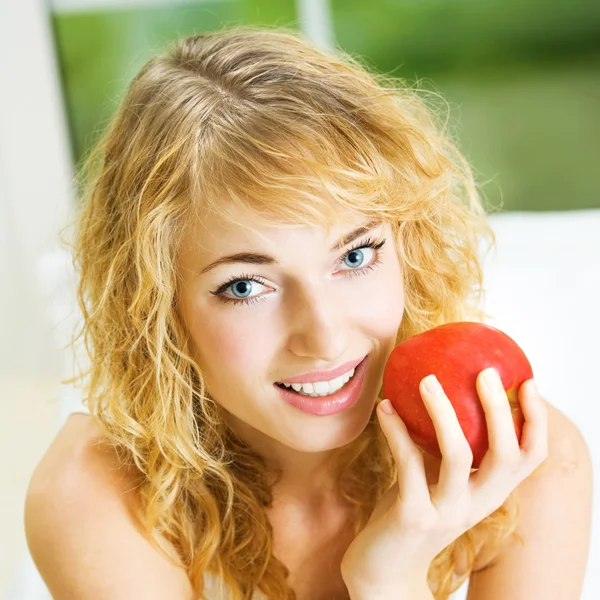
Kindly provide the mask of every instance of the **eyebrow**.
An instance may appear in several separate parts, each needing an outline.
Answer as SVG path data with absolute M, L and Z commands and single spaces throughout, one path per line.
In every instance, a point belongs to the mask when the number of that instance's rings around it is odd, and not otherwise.
M 201 275 L 213 269 L 219 265 L 237 263 L 256 264 L 260 265 L 271 264 L 278 264 L 278 262 L 274 257 L 265 254 L 242 252 L 222 257 L 202 269 L 199 273 Z M 344 236 L 331 248 L 331 252 L 339 251 L 352 242 L 381 224 L 381 220 L 377 219 L 369 222 Z

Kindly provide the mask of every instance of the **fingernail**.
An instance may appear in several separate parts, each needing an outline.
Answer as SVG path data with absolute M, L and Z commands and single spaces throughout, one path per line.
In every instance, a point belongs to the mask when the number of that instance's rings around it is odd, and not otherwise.
M 436 376 L 432 374 L 426 377 L 423 381 L 424 386 L 429 393 L 433 395 L 439 393 L 440 389 L 440 385 L 438 380 Z
M 539 390 L 537 386 L 537 384 L 534 379 L 532 379 L 529 381 L 530 391 L 531 393 L 535 395 L 539 395 Z
M 385 399 L 381 401 L 379 406 L 384 413 L 390 415 L 395 413 L 394 409 L 389 399 Z
M 486 387 L 491 391 L 499 391 L 499 389 L 502 385 L 499 375 L 494 368 L 489 368 L 483 371 L 483 382 Z

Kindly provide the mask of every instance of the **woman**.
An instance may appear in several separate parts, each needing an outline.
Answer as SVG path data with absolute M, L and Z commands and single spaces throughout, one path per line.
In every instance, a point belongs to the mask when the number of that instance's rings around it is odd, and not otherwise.
M 169 53 L 150 60 L 131 84 L 111 126 L 91 160 L 93 171 L 79 220 L 75 256 L 80 278 L 79 297 L 91 367 L 86 393 L 90 416 L 72 415 L 38 466 L 26 497 L 26 531 L 32 556 L 55 599 L 287 598 L 301 600 L 445 598 L 470 576 L 469 599 L 579 598 L 584 573 L 590 523 L 591 470 L 588 450 L 577 428 L 538 394 L 531 379 L 518 392 L 526 423 L 519 448 L 504 392 L 494 371 L 483 371 L 476 381 L 490 431 L 490 448 L 479 470 L 471 472 L 471 453 L 448 400 L 434 378 L 423 379 L 420 391 L 434 421 L 444 458 L 439 462 L 414 446 L 401 420 L 380 397 L 383 370 L 389 353 L 403 339 L 448 321 L 481 320 L 479 242 L 493 240 L 469 167 L 416 91 L 397 87 L 399 82 L 367 73 L 353 57 L 318 50 L 289 31 L 234 28 L 178 41 Z M 555 547 L 558 539 L 570 549 L 567 556 Z

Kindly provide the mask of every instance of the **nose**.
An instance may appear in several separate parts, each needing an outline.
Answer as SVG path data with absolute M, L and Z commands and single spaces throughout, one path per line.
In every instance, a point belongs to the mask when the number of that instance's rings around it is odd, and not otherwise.
M 288 347 L 290 351 L 297 355 L 321 360 L 329 366 L 341 359 L 345 358 L 349 340 L 349 324 L 340 301 L 327 285 L 320 285 L 306 286 L 300 290 L 291 304 L 292 308 L 288 316 L 290 325 L 288 340 Z

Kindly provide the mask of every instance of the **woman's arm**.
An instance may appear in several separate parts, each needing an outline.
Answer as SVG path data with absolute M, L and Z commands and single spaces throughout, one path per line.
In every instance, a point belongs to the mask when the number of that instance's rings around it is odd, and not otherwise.
M 60 432 L 36 469 L 28 490 L 25 507 L 25 525 L 27 540 L 32 557 L 54 600 L 128 600 L 135 598 L 192 600 L 195 596 L 184 569 L 173 564 L 149 543 L 132 516 L 135 500 L 135 478 L 117 465 L 114 455 L 100 451 L 90 443 L 95 433 L 89 416 L 74 414 Z
M 580 599 L 588 557 L 591 531 L 593 474 L 590 454 L 586 443 L 576 426 L 559 411 L 548 403 L 549 454 L 546 462 L 539 471 L 523 481 L 515 490 L 520 512 L 518 532 L 523 539 L 524 544 L 514 540 L 489 567 L 471 574 L 467 600 L 529 600 L 533 599 L 556 600 L 576 600 Z M 485 561 L 485 553 L 476 562 Z
M 361 590 L 349 589 L 350 600 L 434 600 L 434 597 L 428 585 L 426 574 L 422 576 L 416 576 L 414 581 L 405 581 L 404 586 L 396 586 L 393 593 L 382 593 L 374 589 L 366 587 Z

